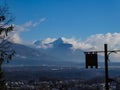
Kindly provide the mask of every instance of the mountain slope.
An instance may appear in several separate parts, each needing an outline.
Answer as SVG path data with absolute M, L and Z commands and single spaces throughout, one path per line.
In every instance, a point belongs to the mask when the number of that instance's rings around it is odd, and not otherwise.
M 33 48 L 28 47 L 28 46 L 17 44 L 12 44 L 12 46 L 16 53 L 14 57 L 13 56 L 13 60 L 9 63 L 15 65 L 35 65 L 48 64 L 52 64 L 55 60 L 56 58 L 53 57 L 46 54 L 42 53 L 39 51 Z
M 45 53 L 54 57 L 59 58 L 60 61 L 77 62 L 83 62 L 84 58 L 84 54 L 82 50 L 75 50 L 71 49 L 73 48 L 73 45 L 64 41 L 62 38 L 59 38 L 54 41 L 46 44 L 44 45 L 48 46 L 50 45 L 53 47 L 49 47 L 45 49 L 43 48 L 38 48 L 40 51 Z M 39 43 L 37 43 L 38 41 L 33 43 L 35 44 L 34 45 L 37 47 L 39 47 L 39 45 L 41 45 L 42 40 L 41 42 L 40 40 Z

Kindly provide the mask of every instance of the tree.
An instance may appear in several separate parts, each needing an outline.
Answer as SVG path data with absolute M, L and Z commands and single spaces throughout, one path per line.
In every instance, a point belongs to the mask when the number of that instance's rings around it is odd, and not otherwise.
M 5 86 L 6 83 L 3 70 L 2 71 L 2 67 L 3 63 L 7 63 L 11 60 L 15 53 L 16 52 L 12 49 L 11 44 L 13 44 L 8 41 L 9 36 L 8 38 L 10 32 L 13 31 L 14 28 L 13 25 L 9 25 L 9 24 L 13 19 L 9 12 L 9 10 L 7 6 L 0 6 L 0 90 L 6 90 L 6 84 Z

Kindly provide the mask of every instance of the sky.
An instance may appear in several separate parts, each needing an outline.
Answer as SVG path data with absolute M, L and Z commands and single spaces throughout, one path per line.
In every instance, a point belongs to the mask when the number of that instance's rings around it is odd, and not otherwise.
M 13 36 L 13 40 L 16 42 L 32 42 L 36 40 L 43 40 L 49 38 L 49 40 L 51 40 L 50 38 L 56 38 L 63 37 L 69 40 L 69 42 L 73 42 L 75 44 L 79 44 L 75 46 L 83 48 L 92 48 L 92 46 L 96 47 L 100 45 L 101 44 L 107 43 L 111 45 L 110 47 L 113 48 L 120 48 L 120 43 L 119 45 L 120 39 L 120 0 L 5 0 L 9 7 L 10 11 L 15 18 L 14 22 L 12 22 L 15 26 L 15 32 Z M 4 3 L 4 0 L 1 0 L 0 3 Z

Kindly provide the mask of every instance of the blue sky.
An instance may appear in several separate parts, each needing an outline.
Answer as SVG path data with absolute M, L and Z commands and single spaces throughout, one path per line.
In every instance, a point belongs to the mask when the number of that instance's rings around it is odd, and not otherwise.
M 98 34 L 115 33 L 115 32 L 119 33 L 120 29 L 120 1 L 118 0 L 7 0 L 8 5 L 10 8 L 10 10 L 15 17 L 16 17 L 14 23 L 13 21 L 14 24 L 22 27 L 25 24 L 30 24 L 22 30 L 19 34 L 22 40 L 26 41 L 41 40 L 49 37 L 54 38 L 65 37 L 69 38 L 74 37 L 78 39 L 84 39 L 92 35 Z M 31 25 L 35 24 L 36 23 L 35 27 Z

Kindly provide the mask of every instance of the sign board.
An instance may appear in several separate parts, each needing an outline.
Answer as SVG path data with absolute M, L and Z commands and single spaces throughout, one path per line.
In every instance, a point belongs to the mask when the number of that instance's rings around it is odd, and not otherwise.
M 98 68 L 98 59 L 97 52 L 91 52 L 89 53 L 85 53 L 86 63 L 86 68 L 90 67 L 91 68 L 96 67 L 94 68 Z

